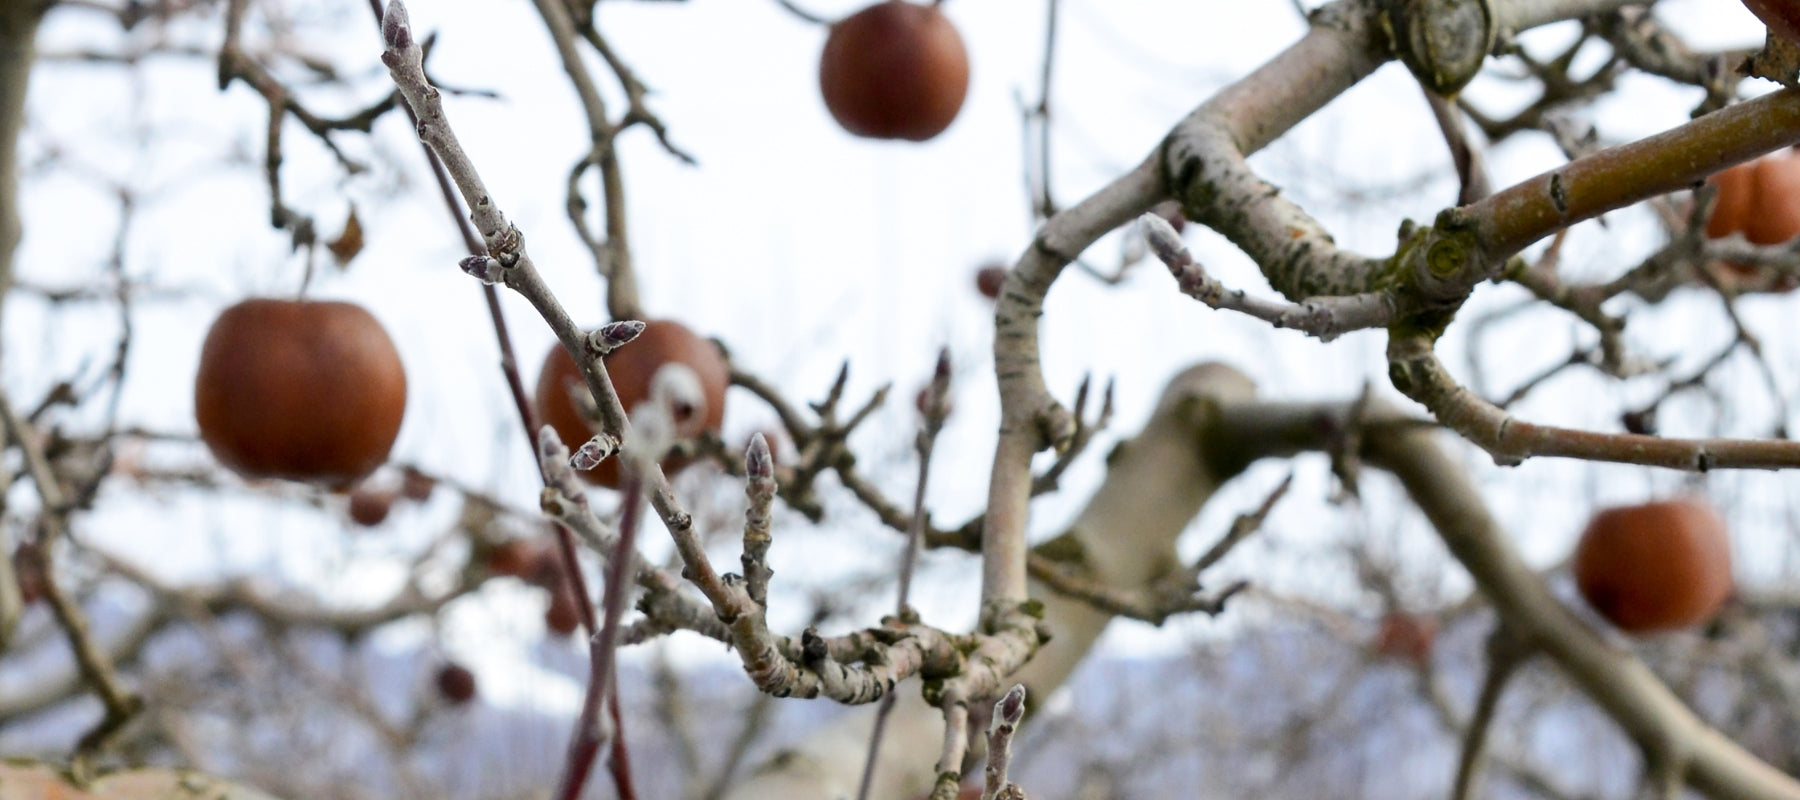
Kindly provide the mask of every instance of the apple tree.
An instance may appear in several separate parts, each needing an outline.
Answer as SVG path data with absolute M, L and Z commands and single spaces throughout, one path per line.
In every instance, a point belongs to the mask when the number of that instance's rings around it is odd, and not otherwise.
M 73 785 L 99 796 L 637 796 L 639 785 L 707 799 L 1175 794 L 1165 749 L 1209 755 L 1208 792 L 1335 795 L 1417 711 L 1429 741 L 1362 784 L 1364 794 L 1800 798 L 1800 700 L 1791 399 L 1800 388 L 1800 341 L 1789 335 L 1800 281 L 1800 53 L 1787 3 L 1713 0 L 1334 0 L 1321 4 L 1045 3 L 563 0 L 495 5 L 259 0 L 16 0 L 0 7 L 0 414 L 7 449 L 0 571 L 0 748 L 35 761 L 0 767 L 0 799 Z M 564 663 L 558 739 L 508 782 L 479 779 L 514 754 L 495 709 L 546 681 Z M 1197 654 L 1106 720 L 1082 716 L 1080 666 L 1123 694 L 1138 682 L 1113 656 L 1171 640 L 1174 629 Z M 1270 642 L 1281 651 L 1218 708 L 1175 687 L 1224 687 L 1241 653 Z M 1083 779 L 1059 785 L 1031 757 L 1071 738 Z M 784 733 L 767 718 L 804 698 L 848 709 Z M 697 700 L 702 650 L 747 697 Z M 1188 716 L 1210 722 L 1137 737 L 1111 755 L 1105 731 Z M 1623 758 L 1530 747 L 1573 732 L 1628 749 Z M 369 660 L 410 652 L 398 690 Z

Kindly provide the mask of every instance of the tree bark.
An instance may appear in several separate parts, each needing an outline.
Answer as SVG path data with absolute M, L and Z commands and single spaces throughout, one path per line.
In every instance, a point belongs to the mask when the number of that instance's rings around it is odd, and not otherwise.
M 0 300 L 13 285 L 13 255 L 23 234 L 23 224 L 18 213 L 18 133 L 25 128 L 25 90 L 31 86 L 31 64 L 37 53 L 33 44 L 38 36 L 38 24 L 50 5 L 40 0 L 15 0 L 0 5 Z
M 1708 797 L 1750 800 L 1800 799 L 1800 784 L 1757 758 L 1697 717 L 1630 651 L 1609 644 L 1552 596 L 1542 577 L 1523 562 L 1465 470 L 1442 446 L 1442 434 L 1384 403 L 1274 403 L 1254 398 L 1249 380 L 1231 368 L 1208 363 L 1188 370 L 1171 382 L 1145 430 L 1114 452 L 1105 481 L 1067 533 L 1037 550 L 1120 589 L 1145 586 L 1176 566 L 1174 540 L 1219 486 L 1254 460 L 1327 449 L 1348 426 L 1362 426 L 1359 453 L 1368 465 L 1393 472 L 1501 617 L 1538 647 L 1645 750 L 1648 770 L 1685 783 Z M 854 795 L 872 712 L 860 709 L 776 757 L 729 796 L 735 800 L 823 800 Z M 943 726 L 939 712 L 902 687 L 872 798 L 902 800 L 923 796 Z M 1112 617 L 1080 601 L 1038 591 L 1054 636 L 1017 675 L 1039 702 L 1066 679 Z
M 22 224 L 19 211 L 17 146 L 25 115 L 24 104 L 35 54 L 34 41 L 39 22 L 49 5 L 39 0 L 0 0 L 0 312 L 4 310 L 4 301 L 14 281 L 14 257 L 22 236 Z M 22 602 L 11 562 L 11 547 L 0 552 L 0 652 L 7 650 L 22 610 Z M 4 314 L 0 313 L 0 324 L 4 322 Z
M 17 146 L 25 115 L 25 101 L 35 54 L 35 34 L 48 4 L 39 0 L 13 0 L 0 3 L 0 301 L 4 298 L 14 279 L 14 257 L 22 235 L 22 224 L 19 211 Z
M 1251 401 L 1255 387 L 1240 371 L 1210 362 L 1183 371 L 1169 383 L 1143 432 L 1114 451 L 1106 479 L 1068 530 L 1039 551 L 1057 553 L 1062 564 L 1084 570 L 1093 580 L 1117 587 L 1143 586 L 1177 566 L 1175 541 L 1217 488 L 1248 463 L 1238 459 L 1216 459 L 1197 446 L 1211 408 Z M 858 707 L 803 741 L 772 756 L 726 795 L 727 800 L 833 800 L 856 795 L 875 713 L 873 706 Z M 895 689 L 899 699 L 890 716 L 870 800 L 907 800 L 925 796 L 934 781 L 934 759 L 945 732 L 942 712 L 923 703 L 916 680 Z M 1081 601 L 1054 594 L 1033 583 L 1033 597 L 1044 602 L 1045 620 L 1054 636 L 1015 677 L 1029 688 L 1029 701 L 1035 706 L 1065 681 L 1111 621 L 1111 616 Z M 989 698 L 972 705 L 972 709 L 994 702 Z

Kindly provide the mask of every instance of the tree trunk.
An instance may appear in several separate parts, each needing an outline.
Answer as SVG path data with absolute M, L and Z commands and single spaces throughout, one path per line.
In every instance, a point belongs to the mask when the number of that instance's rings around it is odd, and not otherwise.
M 25 102 L 31 70 L 35 56 L 34 40 L 39 23 L 48 7 L 42 0 L 11 0 L 0 4 L 0 302 L 4 299 L 14 280 L 13 260 L 22 235 L 18 196 L 18 162 L 17 145 L 25 114 Z

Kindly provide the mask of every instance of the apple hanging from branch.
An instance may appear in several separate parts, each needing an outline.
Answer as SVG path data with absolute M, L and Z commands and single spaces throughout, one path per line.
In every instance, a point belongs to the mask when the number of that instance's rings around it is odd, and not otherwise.
M 967 93 L 969 74 L 968 53 L 956 29 L 936 6 L 889 0 L 866 8 L 832 25 L 820 61 L 820 87 L 828 110 L 845 130 L 860 137 L 926 141 L 943 132 L 957 116 Z
M 266 299 L 248 299 L 225 310 L 211 326 L 203 345 L 195 388 L 195 411 L 200 435 L 219 462 L 248 479 L 279 478 L 343 488 L 367 476 L 386 460 L 400 428 L 406 403 L 407 387 L 405 371 L 391 337 L 367 310 L 350 302 Z
M 1573 571 L 1579 592 L 1595 610 L 1623 631 L 1638 634 L 1689 628 L 1709 621 L 1720 609 L 1733 590 L 1729 537 L 1723 520 L 1708 504 L 1686 498 L 1608 509 L 1595 514 L 1579 541 L 1573 560 Z

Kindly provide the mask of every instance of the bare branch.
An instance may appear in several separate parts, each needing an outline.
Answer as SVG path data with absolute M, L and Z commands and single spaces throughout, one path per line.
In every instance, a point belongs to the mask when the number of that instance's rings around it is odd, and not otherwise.
M 1668 439 L 1635 433 L 1602 433 L 1547 426 L 1519 421 L 1458 384 L 1437 358 L 1427 338 L 1396 336 L 1389 344 L 1390 374 L 1397 388 L 1428 408 L 1440 422 L 1489 452 L 1500 465 L 1515 465 L 1532 456 L 1568 457 L 1702 472 L 1717 468 L 1777 469 L 1800 466 L 1800 442 L 1777 440 L 1714 439 Z
M 1195 261 L 1171 225 L 1155 213 L 1145 213 L 1137 219 L 1151 248 L 1175 277 L 1182 292 L 1215 309 L 1234 310 L 1265 321 L 1277 328 L 1291 328 L 1301 330 L 1326 342 L 1344 332 L 1392 324 L 1397 315 L 1397 300 L 1384 292 L 1370 292 L 1347 296 L 1311 298 L 1298 304 L 1256 298 L 1241 290 L 1228 290 Z

